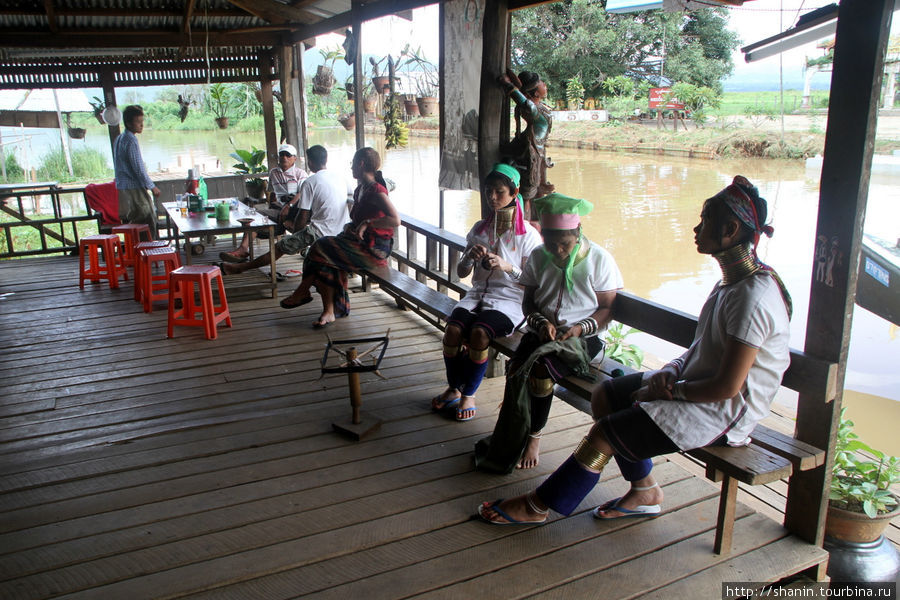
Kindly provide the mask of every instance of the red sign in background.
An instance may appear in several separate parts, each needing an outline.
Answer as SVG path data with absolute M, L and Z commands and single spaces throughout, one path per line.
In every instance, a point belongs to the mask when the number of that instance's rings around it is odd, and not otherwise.
M 651 88 L 649 92 L 649 108 L 660 108 L 684 110 L 685 109 L 685 105 L 677 100 L 674 96 L 669 97 L 668 101 L 665 101 L 665 96 L 671 92 L 671 88 L 664 87 L 662 88 Z

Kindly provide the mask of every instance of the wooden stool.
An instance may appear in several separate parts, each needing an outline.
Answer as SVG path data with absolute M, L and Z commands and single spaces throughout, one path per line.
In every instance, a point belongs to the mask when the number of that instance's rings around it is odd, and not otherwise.
M 136 262 L 137 254 L 135 247 L 141 240 L 142 236 L 146 235 L 146 241 L 152 241 L 148 223 L 132 223 L 130 224 L 121 224 L 112 227 L 112 233 L 116 235 L 120 233 L 124 235 L 124 264 L 127 266 L 134 266 Z
M 171 272 L 169 281 L 168 304 L 168 326 L 167 337 L 172 339 L 174 326 L 204 326 L 207 339 L 215 339 L 217 335 L 217 323 L 224 320 L 228 328 L 232 325 L 220 269 L 215 266 L 183 266 Z M 218 282 L 220 306 L 213 306 L 212 281 L 215 277 Z M 195 303 L 194 282 L 198 285 L 200 306 Z M 181 298 L 181 309 L 175 309 L 176 298 Z M 200 317 L 195 317 L 199 311 Z
M 136 273 L 135 287 L 139 288 L 143 303 L 144 312 L 150 313 L 153 309 L 153 301 L 166 301 L 169 297 L 168 290 L 170 286 L 169 279 L 170 273 L 181 266 L 179 256 L 174 248 L 164 247 L 166 248 L 147 248 L 139 250 L 135 269 Z M 153 275 L 153 263 L 162 262 L 165 273 Z
M 141 260 L 136 260 L 134 268 L 134 278 L 135 282 L 134 289 L 134 300 L 137 302 L 143 302 L 142 293 L 141 276 L 140 272 L 141 268 Z M 140 251 L 144 249 L 155 248 L 168 248 L 168 242 L 157 240 L 153 241 L 146 241 L 138 242 L 135 247 L 136 256 L 140 257 Z
M 118 288 L 118 278 L 122 275 L 127 282 L 128 278 L 127 270 L 124 265 L 118 236 L 110 234 L 101 234 L 82 237 L 79 243 L 79 288 L 84 289 L 84 280 L 97 281 L 107 279 L 112 290 Z M 101 249 L 105 265 L 100 266 L 99 253 Z M 88 266 L 85 265 L 85 253 L 88 258 Z

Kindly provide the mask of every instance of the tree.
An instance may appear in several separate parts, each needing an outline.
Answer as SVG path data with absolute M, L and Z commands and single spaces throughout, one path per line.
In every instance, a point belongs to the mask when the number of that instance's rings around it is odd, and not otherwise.
M 603 82 L 610 77 L 625 76 L 637 82 L 649 82 L 655 85 L 672 81 L 681 81 L 720 90 L 722 78 L 730 74 L 733 67 L 731 52 L 738 44 L 737 35 L 725 29 L 727 14 L 723 8 L 706 8 L 686 13 L 667 13 L 660 11 L 646 11 L 623 14 L 610 14 L 605 11 L 605 0 L 564 0 L 513 13 L 512 61 L 515 68 L 537 71 L 547 83 L 552 97 L 563 98 L 566 81 L 575 74 L 580 74 L 588 95 L 600 95 Z M 666 79 L 660 80 L 661 65 Z

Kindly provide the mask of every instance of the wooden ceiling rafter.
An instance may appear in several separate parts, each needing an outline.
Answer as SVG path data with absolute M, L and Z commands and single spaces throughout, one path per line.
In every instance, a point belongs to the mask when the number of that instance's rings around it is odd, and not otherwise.
M 358 10 L 360 21 L 367 21 L 438 3 L 434 0 L 377 0 L 358 7 L 354 6 L 354 10 Z M 346 29 L 352 26 L 354 18 L 353 10 L 351 10 L 298 29 L 290 37 L 292 42 L 297 43 L 316 36 L 334 32 L 342 33 Z
M 316 16 L 301 8 L 297 8 L 290 5 L 283 4 L 274 0 L 228 0 L 229 3 L 240 8 L 269 23 L 274 24 L 284 24 L 290 22 L 298 22 L 306 24 L 310 23 Z
M 186 0 L 182 23 L 181 32 L 184 33 L 189 33 L 191 26 L 191 21 L 193 16 L 195 4 L 195 0 Z
M 58 17 L 135 17 L 134 10 L 123 8 L 88 8 L 66 7 L 55 7 L 54 12 Z M 243 18 L 253 16 L 248 11 L 235 7 L 230 9 L 210 9 L 204 12 L 209 18 Z M 160 8 L 141 9 L 140 16 L 145 17 L 166 17 L 179 18 L 184 15 L 184 11 Z M 39 8 L 23 9 L 0 8 L 0 16 L 46 16 L 46 11 Z
M 59 29 L 54 6 L 53 0 L 43 0 L 44 9 L 48 22 L 48 26 L 51 32 L 55 34 L 59 32 Z

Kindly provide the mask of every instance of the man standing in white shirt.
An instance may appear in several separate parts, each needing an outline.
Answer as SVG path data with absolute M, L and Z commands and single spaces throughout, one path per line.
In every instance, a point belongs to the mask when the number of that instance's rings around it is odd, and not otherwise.
M 296 166 L 297 154 L 296 148 L 290 144 L 282 144 L 278 149 L 278 157 L 279 165 L 269 171 L 267 191 L 269 203 L 269 209 L 257 210 L 279 224 L 275 231 L 279 235 L 284 232 L 282 223 L 299 199 L 299 189 L 301 184 L 308 176 L 307 172 Z M 242 262 L 247 260 L 249 256 L 249 247 L 256 234 L 245 233 L 238 248 L 230 252 L 220 252 L 220 259 L 229 262 Z
M 327 157 L 327 150 L 320 144 L 307 149 L 307 160 L 313 175 L 304 180 L 297 195 L 297 203 L 299 210 L 294 221 L 284 221 L 284 226 L 291 234 L 285 236 L 275 244 L 275 260 L 286 254 L 293 255 L 304 251 L 321 237 L 338 235 L 349 220 L 348 201 L 349 188 L 346 181 L 340 174 L 326 169 Z M 267 253 L 251 261 L 234 264 L 221 263 L 220 267 L 225 274 L 241 273 L 249 269 L 270 265 L 271 256 Z M 222 253 L 223 260 L 225 255 L 230 253 Z

